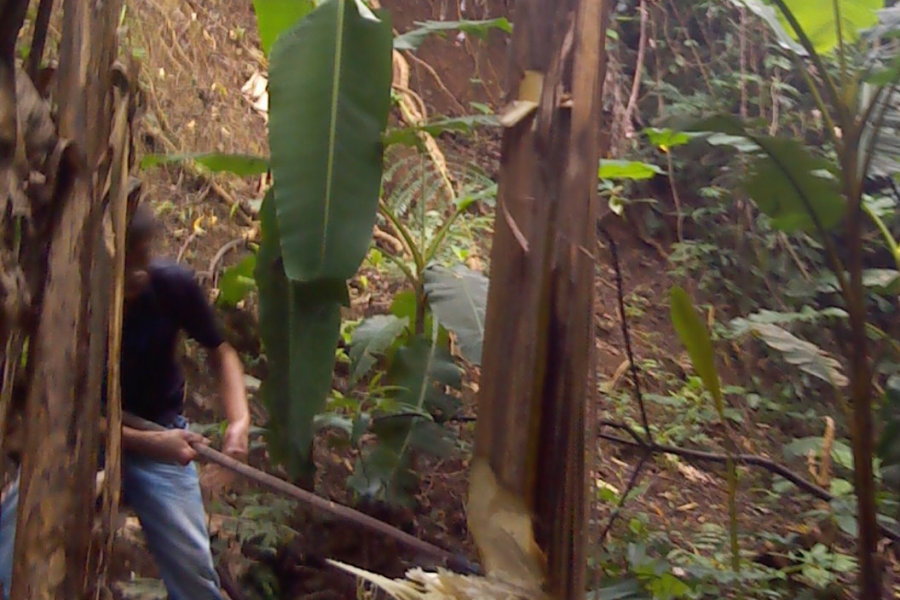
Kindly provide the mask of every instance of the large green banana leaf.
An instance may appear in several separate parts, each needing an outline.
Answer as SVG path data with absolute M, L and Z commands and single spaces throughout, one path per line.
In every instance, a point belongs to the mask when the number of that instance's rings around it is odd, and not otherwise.
M 269 413 L 269 447 L 275 461 L 283 464 L 293 478 L 307 478 L 312 470 L 309 453 L 314 433 L 314 416 L 323 410 L 331 386 L 335 352 L 338 340 L 342 305 L 347 303 L 347 290 L 344 281 L 327 280 L 305 283 L 290 282 L 284 273 L 278 226 L 273 199 L 275 191 L 271 189 L 261 207 L 262 240 L 256 264 L 256 278 L 259 289 L 259 318 L 261 335 L 267 358 L 268 374 L 262 386 L 262 399 Z
M 270 112 L 269 135 L 276 204 L 286 276 L 293 281 L 345 280 L 353 276 L 367 253 L 375 220 L 382 173 L 382 136 L 389 114 L 392 71 L 392 28 L 386 14 L 375 15 L 355 0 L 327 0 L 277 39 L 271 51 L 269 91 Z

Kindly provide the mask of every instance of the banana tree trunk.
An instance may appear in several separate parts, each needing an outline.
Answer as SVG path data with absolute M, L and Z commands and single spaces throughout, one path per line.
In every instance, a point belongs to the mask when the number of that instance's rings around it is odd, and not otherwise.
M 605 42 L 609 9 L 606 0 L 523 0 L 516 5 L 508 104 L 501 116 L 505 130 L 486 322 L 481 388 L 469 500 L 469 523 L 487 572 L 547 588 L 555 598 L 581 599 L 585 593 L 586 477 L 584 455 L 586 403 L 592 392 L 594 267 L 597 209 L 597 168 L 600 155 L 601 96 L 606 67 Z
M 111 178 L 112 157 L 122 160 L 122 152 L 109 147 L 113 99 L 113 62 L 117 50 L 116 30 L 123 0 L 65 0 L 57 84 L 52 101 L 58 106 L 57 123 L 52 122 L 46 103 L 23 70 L 11 75 L 17 34 L 25 12 L 10 14 L 14 5 L 27 7 L 28 0 L 11 0 L 0 13 L 2 42 L 0 133 L 13 143 L 12 157 L 0 156 L 3 190 L 3 234 L 15 227 L 18 234 L 16 244 L 0 244 L 0 256 L 20 274 L 23 286 L 1 290 L 16 293 L 20 313 L 29 316 L 0 328 L 4 337 L 29 339 L 26 371 L 17 375 L 7 367 L 20 361 L 19 355 L 3 355 L 5 376 L 0 414 L 5 421 L 13 383 L 26 391 L 20 496 L 11 598 L 15 600 L 42 600 L 92 597 L 96 575 L 89 562 L 94 494 L 100 415 L 100 398 L 113 276 L 109 221 L 104 222 L 105 198 L 120 195 L 122 164 Z

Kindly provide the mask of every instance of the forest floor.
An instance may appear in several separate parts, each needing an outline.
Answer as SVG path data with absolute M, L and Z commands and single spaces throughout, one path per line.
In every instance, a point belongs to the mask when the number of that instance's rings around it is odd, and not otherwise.
M 130 47 L 143 61 L 143 77 L 149 100 L 138 145 L 142 154 L 214 151 L 266 154 L 266 122 L 243 97 L 240 89 L 255 72 L 265 72 L 250 0 L 134 0 L 126 17 Z M 207 488 L 210 525 L 222 563 L 238 579 L 249 568 L 239 542 L 272 534 L 259 524 L 250 536 L 239 530 L 248 505 L 259 505 L 256 519 L 286 520 L 299 534 L 291 547 L 257 559 L 269 562 L 281 583 L 284 598 L 301 598 L 330 589 L 334 598 L 357 598 L 355 582 L 323 567 L 322 557 L 332 557 L 394 576 L 418 558 L 356 528 L 309 513 L 307 508 L 266 499 L 250 486 L 241 485 L 235 490 Z M 261 198 L 261 183 L 224 176 L 209 177 L 180 166 L 158 166 L 144 172 L 145 199 L 155 207 L 167 226 L 162 252 L 207 275 L 204 282 L 213 295 L 217 274 L 246 255 L 244 241 L 257 235 L 246 209 Z M 697 535 L 707 525 L 721 528 L 727 520 L 725 469 L 655 455 L 647 462 L 636 494 L 628 502 L 606 541 L 598 540 L 615 506 L 599 492 L 593 504 L 590 540 L 594 554 L 628 536 L 637 517 L 647 531 L 665 532 L 676 546 L 698 554 Z M 629 327 L 644 393 L 662 393 L 688 385 L 689 364 L 670 324 L 668 302 L 672 267 L 667 258 L 616 220 L 607 223 L 617 243 Z M 489 43 L 449 38 L 429 40 L 411 64 L 412 88 L 422 96 L 432 116 L 471 114 L 470 101 L 500 107 L 507 45 L 499 35 Z M 424 467 L 416 511 L 388 511 L 382 507 L 362 508 L 431 542 L 472 554 L 464 510 L 467 462 L 464 455 Z M 596 419 L 626 421 L 640 428 L 621 330 L 615 272 L 607 251 L 597 269 L 596 297 L 597 393 L 594 403 Z M 796 516 L 816 503 L 801 493 L 775 497 L 769 493 L 772 477 L 762 472 L 741 469 L 739 523 L 743 532 L 807 530 Z M 161 594 L 152 562 L 143 550 L 135 520 L 128 519 L 114 571 L 121 597 L 149 599 Z M 598 441 L 589 449 L 592 479 L 623 492 L 641 458 L 641 450 Z M 345 482 L 352 469 L 353 454 L 335 450 L 323 439 L 317 443 L 318 494 L 342 502 L 351 501 Z M 491 175 L 498 171 L 499 139 L 480 133 L 476 138 L 439 140 L 449 160 L 475 162 Z M 459 4 L 445 1 L 385 0 L 399 32 L 409 29 L 415 21 L 459 18 Z M 188 415 L 197 423 L 216 423 L 212 384 L 201 361 L 190 350 L 185 358 L 191 389 Z M 260 376 L 254 361 L 260 350 L 252 305 L 222 313 L 229 339 L 247 359 L 249 373 Z M 781 443 L 798 432 L 784 432 L 747 413 L 739 436 L 745 452 L 781 459 Z M 361 272 L 369 281 L 365 299 L 356 293 L 349 318 L 381 312 L 399 284 L 372 270 Z M 673 414 L 663 405 L 648 402 L 649 421 L 664 435 Z M 478 373 L 470 371 L 463 403 L 472 415 Z M 725 377 L 737 381 L 750 369 L 737 360 Z M 272 470 L 262 448 L 250 457 L 254 466 Z M 464 18 L 494 16 L 477 1 Z M 748 536 L 742 542 L 750 552 L 763 550 L 760 538 Z M 458 426 L 463 440 L 472 439 L 470 424 Z M 264 411 L 255 405 L 255 424 L 264 425 Z M 717 439 L 715 426 L 703 426 L 709 439 Z M 805 474 L 805 464 L 792 466 Z

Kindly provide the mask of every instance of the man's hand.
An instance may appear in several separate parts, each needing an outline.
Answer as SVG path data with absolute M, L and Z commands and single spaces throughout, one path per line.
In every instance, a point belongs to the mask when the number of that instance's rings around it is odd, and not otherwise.
M 229 424 L 224 435 L 222 450 L 223 453 L 235 459 L 243 462 L 246 461 L 249 453 L 249 419 L 240 419 Z
M 248 457 L 249 420 L 241 419 L 229 423 L 225 433 L 222 446 L 222 452 L 235 460 L 246 462 Z M 208 497 L 229 490 L 235 490 L 238 482 L 236 474 L 232 471 L 216 464 L 206 464 L 201 471 L 201 486 Z
M 189 464 L 197 458 L 197 452 L 191 444 L 209 444 L 208 440 L 199 434 L 183 429 L 173 429 L 163 432 L 153 432 L 153 437 L 147 449 L 149 454 L 158 461 L 176 463 L 185 466 Z

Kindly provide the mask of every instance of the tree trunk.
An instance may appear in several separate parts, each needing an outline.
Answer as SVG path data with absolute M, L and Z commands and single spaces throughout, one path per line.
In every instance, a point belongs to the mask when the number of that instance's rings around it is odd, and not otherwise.
M 20 83 L 13 110 L 15 160 L 4 173 L 10 195 L 2 199 L 4 236 L 13 222 L 19 232 L 14 245 L 5 236 L 1 257 L 16 268 L 28 285 L 18 297 L 33 318 L 0 327 L 2 335 L 23 335 L 29 340 L 26 371 L 20 381 L 4 380 L 4 391 L 16 383 L 27 391 L 16 546 L 11 595 L 12 600 L 91 598 L 96 577 L 89 564 L 100 414 L 100 394 L 107 343 L 107 328 L 113 277 L 109 222 L 102 219 L 109 196 L 121 196 L 121 172 L 128 167 L 129 153 L 109 147 L 113 104 L 112 69 L 117 47 L 116 29 L 123 0 L 66 0 L 55 99 L 59 111 L 55 133 L 48 109 L 24 71 L 16 73 Z M 4 46 L 2 124 L 8 123 L 9 47 Z M 20 360 L 17 352 L 4 355 L 5 367 Z M 5 418 L 9 398 L 3 398 L 0 414 Z M 50 127 L 50 136 L 37 136 Z
M 600 155 L 601 97 L 606 65 L 604 44 L 609 12 L 605 0 L 522 0 L 516 7 L 508 104 L 501 117 L 505 126 L 496 225 L 492 250 L 481 390 L 469 502 L 469 522 L 488 574 L 505 574 L 532 584 L 544 584 L 554 597 L 572 599 L 585 597 L 585 507 L 584 420 L 589 389 L 592 395 L 594 264 L 597 210 L 597 167 Z M 510 540 L 519 548 L 510 553 Z

